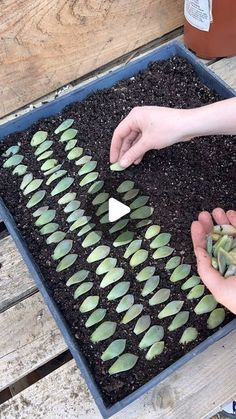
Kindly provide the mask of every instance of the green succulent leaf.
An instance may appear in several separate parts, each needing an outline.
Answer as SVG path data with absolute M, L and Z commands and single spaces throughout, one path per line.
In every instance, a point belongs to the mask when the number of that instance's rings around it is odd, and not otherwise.
M 136 239 L 138 240 L 133 240 L 129 245 L 126 250 L 124 254 L 124 258 L 128 259 L 129 257 L 135 253 L 140 249 L 142 244 L 142 240 Z
M 88 318 L 85 324 L 86 328 L 87 328 L 91 327 L 100 322 L 104 319 L 107 310 L 102 308 L 98 308 L 92 313 L 91 314 Z
M 136 228 L 141 228 L 145 227 L 153 222 L 151 221 L 153 220 L 148 219 L 144 220 L 146 219 L 140 221 L 136 224 Z
M 53 233 L 47 238 L 46 242 L 47 244 L 58 243 L 64 239 L 66 235 L 66 233 L 61 231 L 57 231 Z
M 148 295 L 154 291 L 157 287 L 159 285 L 160 277 L 158 276 L 152 276 L 152 277 L 148 279 L 143 288 L 141 294 L 144 297 Z
M 194 299 L 200 298 L 204 293 L 205 289 L 205 286 L 201 284 L 199 285 L 197 285 L 190 290 L 190 291 L 187 295 L 187 299 L 191 300 Z
M 90 231 L 95 227 L 95 224 L 93 223 L 89 223 L 85 225 L 83 225 L 85 226 L 81 228 L 77 234 L 78 237 L 80 237 L 84 235 Z
M 100 284 L 100 288 L 104 288 L 116 282 L 123 277 L 124 273 L 124 269 L 122 268 L 116 267 L 107 272 L 106 274 L 102 280 Z
M 115 258 L 109 257 L 105 259 L 99 264 L 99 265 L 96 270 L 96 274 L 98 275 L 102 275 L 108 272 L 115 267 L 117 263 L 117 259 Z
M 79 208 L 81 203 L 81 202 L 77 200 L 72 200 L 74 201 L 69 202 L 64 209 L 65 214 L 66 213 L 70 213 L 73 212 Z
M 83 302 L 80 307 L 79 310 L 81 313 L 85 313 L 91 311 L 96 308 L 99 303 L 99 296 L 88 296 Z
M 133 254 L 130 260 L 130 265 L 131 267 L 135 267 L 145 262 L 148 257 L 148 251 L 143 249 L 141 249 L 139 250 Z
M 134 234 L 133 232 L 126 230 L 128 231 L 126 231 L 122 233 L 114 240 L 113 245 L 115 247 L 123 246 L 129 243 L 133 240 Z
M 123 229 L 124 228 L 125 228 L 129 221 L 129 219 L 121 219 L 118 221 L 110 228 L 109 233 L 112 234 Z
M 181 287 L 182 291 L 183 289 L 184 291 L 194 287 L 200 284 L 201 280 L 200 277 L 194 275 L 192 276 L 188 279 L 184 283 Z
M 97 327 L 91 336 L 91 340 L 93 343 L 97 343 L 101 341 L 105 340 L 109 338 L 115 333 L 117 326 L 118 325 L 114 322 L 110 321 L 105 321 Z
M 158 317 L 159 319 L 163 319 L 163 318 L 177 314 L 182 308 L 183 307 L 184 301 L 176 300 L 172 300 L 174 301 L 169 302 L 159 314 Z
M 149 315 L 142 315 L 137 321 L 134 329 L 134 333 L 137 335 L 141 334 L 149 328 L 151 324 L 151 319 Z
M 69 215 L 66 220 L 68 223 L 72 223 L 76 221 L 81 218 L 84 214 L 84 210 L 80 208 L 76 210 L 69 214 Z
M 145 234 L 145 238 L 149 240 L 150 239 L 156 236 L 160 233 L 161 227 L 158 225 L 153 225 L 149 226 Z
M 103 216 L 100 220 L 100 223 L 103 224 L 107 224 L 111 221 L 109 221 L 109 216 L 107 212 L 104 216 L 103 214 Z
M 45 131 L 39 131 L 35 133 L 32 138 L 30 144 L 32 145 L 30 146 L 36 147 L 42 143 L 47 139 L 48 135 L 49 134 Z
M 181 327 L 188 322 L 189 318 L 189 312 L 187 311 L 180 311 L 180 312 L 176 314 L 176 315 L 170 324 L 168 328 L 169 331 L 173 331 L 176 330 Z
M 63 192 L 69 188 L 73 183 L 74 182 L 74 178 L 70 177 L 65 177 L 59 181 L 52 191 L 51 194 L 53 196 L 57 195 Z
M 11 156 L 9 155 L 14 155 L 18 153 L 20 149 L 20 146 L 18 145 L 14 145 L 10 147 L 5 151 L 6 152 L 2 154 L 2 156 L 7 157 Z
M 121 183 L 117 189 L 118 194 L 119 193 L 123 193 L 127 192 L 132 189 L 133 189 L 134 185 L 134 182 L 129 180 L 126 180 Z
M 136 209 L 130 214 L 130 218 L 133 219 L 137 220 L 140 219 L 145 219 L 149 217 L 153 214 L 154 209 L 151 207 L 147 206 L 143 206 L 141 207 Z
M 162 340 L 164 336 L 164 330 L 162 326 L 154 325 L 155 326 L 151 326 L 142 339 L 139 344 L 140 349 L 144 349 L 153 345 L 153 344 Z
M 67 254 L 59 263 L 56 269 L 56 272 L 60 272 L 72 266 L 75 262 L 78 256 L 77 254 Z
M 43 235 L 47 235 L 52 233 L 58 230 L 59 226 L 59 224 L 57 223 L 49 223 L 45 225 L 40 229 L 40 234 Z
M 191 269 L 191 265 L 187 264 L 182 264 L 178 266 L 177 266 L 173 272 L 170 278 L 170 281 L 174 283 L 184 279 L 189 275 Z
M 95 182 L 89 187 L 88 192 L 90 194 L 94 194 L 98 192 L 102 189 L 104 185 L 104 181 L 97 181 Z
M 36 157 L 48 150 L 52 145 L 53 143 L 53 141 L 47 140 L 45 141 L 38 146 L 35 151 L 34 154 Z
M 83 165 L 89 161 L 92 160 L 92 156 L 86 155 L 83 156 L 78 160 L 74 163 L 78 166 Z
M 221 324 L 222 324 L 225 319 L 225 312 L 224 308 L 216 308 L 211 312 L 209 318 L 208 316 L 207 324 L 207 328 L 211 330 L 217 327 Z
M 77 143 L 77 140 L 75 139 L 71 139 L 73 140 L 70 140 L 67 142 L 65 147 L 65 151 L 69 151 L 75 148 Z
M 97 178 L 99 174 L 98 172 L 91 172 L 87 174 L 80 182 L 80 186 L 82 187 L 92 182 L 97 179 Z
M 76 299 L 80 297 L 82 295 L 86 293 L 91 290 L 93 286 L 93 282 L 85 282 L 83 283 L 77 287 L 74 293 L 74 299 Z
M 209 235 L 207 236 L 206 245 L 207 251 L 210 256 L 212 256 L 213 244 L 213 240 L 211 235 Z
M 219 249 L 222 249 L 226 251 L 230 250 L 232 243 L 233 238 L 228 236 L 229 235 L 224 235 L 214 244 L 213 249 L 213 256 L 217 258 Z
M 24 157 L 22 155 L 16 154 L 10 157 L 4 162 L 3 167 L 5 168 L 9 168 L 17 166 L 21 163 Z
M 55 166 L 48 170 L 44 172 L 44 176 L 46 177 L 49 176 L 54 173 L 60 170 L 62 166 L 62 164 L 59 164 Z
M 59 134 L 61 132 L 66 130 L 72 126 L 74 122 L 74 119 L 67 119 L 61 123 L 55 130 L 54 132 L 55 134 Z
M 133 209 L 137 209 L 145 205 L 146 205 L 149 200 L 149 196 L 140 196 L 134 200 L 130 205 L 130 208 Z
M 57 260 L 63 257 L 68 254 L 71 250 L 73 245 L 73 241 L 70 239 L 65 239 L 57 244 L 57 246 L 56 246 L 53 254 L 52 257 L 55 260 Z
M 80 176 L 87 174 L 93 171 L 97 166 L 97 161 L 92 161 L 92 160 L 88 162 L 83 165 L 79 171 L 78 174 Z
M 46 191 L 44 190 L 40 190 L 33 194 L 33 195 L 30 199 L 26 205 L 27 208 L 31 208 L 36 205 L 40 202 L 42 201 L 46 194 Z
M 120 355 L 124 352 L 126 344 L 126 339 L 117 339 L 112 342 L 103 353 L 101 357 L 101 358 L 104 362 L 112 359 L 119 356 Z
M 77 284 L 82 282 L 87 278 L 90 273 L 90 271 L 83 269 L 81 270 L 80 270 L 75 273 L 67 280 L 66 285 L 69 286 Z
M 153 306 L 159 304 L 160 304 L 168 300 L 170 296 L 170 289 L 168 288 L 163 288 L 159 290 L 151 297 L 151 299 L 149 301 L 149 305 Z
M 122 281 L 120 282 L 114 286 L 107 296 L 108 301 L 111 301 L 117 299 L 121 297 L 127 293 L 130 287 L 130 282 L 126 281 Z
M 94 245 L 100 241 L 102 236 L 102 232 L 100 231 L 93 231 L 89 233 L 83 241 L 82 243 L 82 247 L 85 248 L 89 247 Z
M 188 327 L 183 333 L 179 342 L 180 344 L 185 345 L 193 341 L 197 338 L 198 334 L 198 332 L 196 328 L 192 327 Z
M 41 185 L 43 181 L 43 179 L 35 179 L 31 181 L 26 187 L 23 192 L 23 195 L 28 195 L 28 194 L 33 192 L 38 189 Z
M 73 147 L 75 148 L 71 149 L 67 155 L 68 160 L 74 160 L 81 156 L 83 153 L 83 148 L 79 147 Z
M 217 302 L 214 297 L 210 294 L 209 295 L 205 295 L 199 302 L 195 308 L 194 311 L 197 315 L 199 315 L 211 312 L 212 311 L 216 308 L 217 304 Z
M 68 171 L 61 169 L 63 170 L 59 170 L 54 173 L 50 175 L 46 182 L 47 185 L 49 185 L 54 181 L 60 178 L 66 174 L 67 172 Z
M 106 201 L 107 201 L 109 197 L 109 193 L 102 192 L 100 193 L 93 199 L 92 204 L 94 205 L 98 205 L 102 204 Z
M 98 217 L 107 212 L 108 212 L 108 201 L 105 202 L 100 205 L 99 206 L 96 212 L 96 214 Z
M 48 159 L 51 155 L 52 157 L 53 151 L 54 150 L 48 150 L 44 152 L 37 157 L 37 161 L 40 161 Z
M 122 171 L 126 169 L 124 168 L 117 162 L 118 163 L 115 163 L 111 165 L 110 166 L 110 170 L 113 171 Z
M 134 296 L 130 294 L 127 294 L 123 296 L 123 297 L 116 308 L 116 311 L 119 313 L 126 311 L 133 305 L 134 301 Z
M 141 304 L 133 304 L 128 310 L 124 316 L 121 322 L 121 323 L 126 324 L 133 320 L 140 315 L 143 310 L 143 305 Z
M 155 267 L 153 266 L 147 266 L 141 270 L 137 275 L 136 277 L 137 281 L 142 282 L 147 280 L 153 276 L 155 272 Z
M 21 190 L 24 190 L 27 185 L 31 183 L 33 179 L 33 174 L 31 173 L 27 173 L 29 174 L 25 174 L 22 180 L 20 187 Z
M 110 375 L 117 374 L 122 372 L 127 371 L 133 368 L 137 362 L 138 358 L 139 357 L 130 353 L 125 353 L 118 358 L 110 368 L 108 372 L 109 372 Z
M 78 132 L 78 130 L 72 128 L 68 128 L 70 129 L 65 130 L 61 136 L 59 141 L 62 142 L 68 141 L 74 139 L 76 136 Z
M 49 159 L 47 160 L 42 164 L 41 169 L 43 171 L 47 171 L 53 168 L 57 165 L 58 161 L 55 159 Z
M 133 189 L 128 191 L 124 194 L 123 199 L 124 201 L 128 201 L 133 199 L 138 195 L 139 191 L 139 189 Z
M 158 356 L 163 352 L 165 346 L 164 341 L 161 341 L 154 343 L 148 351 L 145 357 L 146 359 L 146 360 L 150 361 L 157 357 Z
M 171 234 L 167 233 L 160 233 L 150 244 L 150 248 L 152 249 L 156 249 L 167 245 L 169 242 L 171 238 Z
M 172 270 L 176 268 L 180 264 L 181 260 L 180 256 L 173 256 L 173 257 L 169 259 L 165 266 L 166 270 Z
M 155 259 L 158 259 L 165 258 L 169 256 L 173 253 L 174 249 L 168 246 L 164 246 L 160 247 L 154 252 L 152 256 L 154 260 Z
M 27 171 L 27 169 L 28 169 L 26 165 L 20 164 L 18 165 L 14 168 L 14 169 L 12 173 L 14 174 L 12 175 L 16 175 L 20 176 L 24 175 Z
M 91 219 L 91 217 L 89 216 L 82 216 L 72 224 L 69 229 L 71 231 L 73 231 L 87 224 Z
M 47 210 L 49 209 L 49 206 L 44 206 L 42 207 L 41 207 L 34 211 L 32 215 L 34 216 L 32 217 L 38 217 L 42 214 Z
M 48 209 L 43 213 L 37 219 L 35 223 L 36 226 L 39 227 L 49 223 L 54 220 L 54 219 L 56 215 L 56 212 L 57 211 Z
M 93 250 L 87 258 L 87 262 L 89 263 L 93 263 L 106 258 L 109 255 L 110 251 L 110 247 L 105 245 L 101 245 L 99 246 Z
M 67 193 L 58 200 L 58 204 L 63 205 L 64 205 L 70 202 L 75 200 L 76 194 L 77 193 L 69 192 Z

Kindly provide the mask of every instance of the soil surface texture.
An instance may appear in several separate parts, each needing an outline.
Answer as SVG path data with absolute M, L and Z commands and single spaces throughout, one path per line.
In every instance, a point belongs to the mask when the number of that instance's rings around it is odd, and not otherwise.
M 64 146 L 54 133 L 55 128 L 66 118 L 75 118 L 74 128 L 78 129 L 78 142 L 93 159 L 98 161 L 99 178 L 105 180 L 104 189 L 113 197 L 121 200 L 122 196 L 115 190 L 123 180 L 132 179 L 142 195 L 149 195 L 150 199 L 149 204 L 155 208 L 152 217 L 153 224 L 160 224 L 162 231 L 171 233 L 171 246 L 175 248 L 174 255 L 180 255 L 185 263 L 192 263 L 192 274 L 197 274 L 190 234 L 191 222 L 197 218 L 199 211 L 206 210 L 210 211 L 219 206 L 226 210 L 235 208 L 235 164 L 236 160 L 235 145 L 235 137 L 219 136 L 196 139 L 186 143 L 181 143 L 162 150 L 148 152 L 139 167 L 134 166 L 122 172 L 111 172 L 109 168 L 109 151 L 113 130 L 134 106 L 154 105 L 183 108 L 201 106 L 221 99 L 217 95 L 202 84 L 191 66 L 183 59 L 176 57 L 168 60 L 153 63 L 144 71 L 107 89 L 93 93 L 84 102 L 71 104 L 59 115 L 40 121 L 24 132 L 11 135 L 1 146 L 1 153 L 13 144 L 19 143 L 24 157 L 24 162 L 36 178 L 42 178 L 41 163 L 36 160 L 29 142 L 36 130 L 48 131 L 50 139 L 55 140 L 52 147 L 55 158 L 62 162 L 69 175 L 77 177 L 70 190 L 76 191 L 82 207 L 97 225 L 96 230 L 101 230 L 103 234 L 101 242 L 111 246 L 110 256 L 118 257 L 118 265 L 125 268 L 125 280 L 131 281 L 130 293 L 134 295 L 136 303 L 143 303 L 145 314 L 150 314 L 153 324 L 160 324 L 157 315 L 166 303 L 152 307 L 148 305 L 148 297 L 140 297 L 144 283 L 138 283 L 134 276 L 146 265 L 154 265 L 161 278 L 159 287 L 168 287 L 172 290 L 170 300 L 179 299 L 184 301 L 183 309 L 191 311 L 188 326 L 195 326 L 199 333 L 197 339 L 189 345 L 181 346 L 178 342 L 186 326 L 169 333 L 167 328 L 172 318 L 168 317 L 161 322 L 165 330 L 165 351 L 151 362 L 145 360 L 145 351 L 138 350 L 138 345 L 142 336 L 136 336 L 133 332 L 135 320 L 125 325 L 119 324 L 113 337 L 98 344 L 94 344 L 90 341 L 91 329 L 87 329 L 84 325 L 89 315 L 80 315 L 79 308 L 84 296 L 74 300 L 73 295 L 76 286 L 68 287 L 65 284 L 70 275 L 80 269 L 90 269 L 95 284 L 89 294 L 100 295 L 100 306 L 108 309 L 106 319 L 120 323 L 123 315 L 115 312 L 118 301 L 108 302 L 106 296 L 112 287 L 101 290 L 99 286 L 100 278 L 94 273 L 99 263 L 89 264 L 85 261 L 92 248 L 83 249 L 81 243 L 84 237 L 77 237 L 76 231 L 68 233 L 67 238 L 72 238 L 75 242 L 73 249 L 79 256 L 74 266 L 58 274 L 55 270 L 57 263 L 51 257 L 55 245 L 46 245 L 45 236 L 41 236 L 34 224 L 33 211 L 44 204 L 57 210 L 56 220 L 64 231 L 68 230 L 67 216 L 57 201 L 60 196 L 51 197 L 50 192 L 54 185 L 46 186 L 45 181 L 42 186 L 48 191 L 47 196 L 42 203 L 30 210 L 26 208 L 28 198 L 21 193 L 19 187 L 22 179 L 13 175 L 11 170 L 2 168 L 2 157 L 0 163 L 0 192 L 31 252 L 42 273 L 49 292 L 58 305 L 90 368 L 106 404 L 110 405 L 120 400 L 140 387 L 181 357 L 214 332 L 207 329 L 206 324 L 209 313 L 198 317 L 193 310 L 199 300 L 188 301 L 186 297 L 187 293 L 181 290 L 181 283 L 172 284 L 169 280 L 170 274 L 164 268 L 167 259 L 154 261 L 151 257 L 150 241 L 144 239 L 144 234 L 147 227 L 136 229 L 136 222 L 131 221 L 128 225 L 128 229 L 135 232 L 135 238 L 143 238 L 143 248 L 148 249 L 150 257 L 144 264 L 132 270 L 127 260 L 123 256 L 125 247 L 113 248 L 112 243 L 119 233 L 113 234 L 109 233 L 107 224 L 99 224 L 99 219 L 95 214 L 96 209 L 91 203 L 94 196 L 88 195 L 88 188 L 79 186 L 78 166 L 72 161 L 67 161 Z M 114 360 L 102 363 L 101 354 L 111 341 L 118 338 L 127 338 L 126 351 L 140 356 L 134 368 L 126 373 L 109 376 L 108 369 Z M 225 321 L 222 326 L 230 321 L 234 316 L 227 312 Z

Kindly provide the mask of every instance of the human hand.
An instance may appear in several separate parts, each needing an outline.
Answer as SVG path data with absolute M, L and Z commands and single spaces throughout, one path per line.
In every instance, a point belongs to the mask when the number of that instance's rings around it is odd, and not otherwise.
M 232 312 L 236 315 L 236 276 L 232 276 L 225 278 L 216 270 L 211 266 L 211 259 L 206 250 L 206 238 L 213 228 L 213 218 L 217 224 L 230 224 L 236 227 L 236 211 L 231 210 L 226 212 L 220 208 L 216 208 L 211 214 L 205 211 L 200 213 L 197 221 L 193 221 L 191 228 L 192 239 L 197 262 L 198 271 L 199 275 L 206 286 L 218 302 L 228 308 Z
M 161 149 L 180 141 L 186 140 L 188 137 L 185 132 L 187 127 L 184 121 L 187 110 L 174 109 L 154 106 L 145 106 L 143 107 L 137 107 L 133 108 L 126 118 L 122 120 L 114 132 L 111 144 L 110 155 L 110 159 L 111 163 L 119 162 L 121 166 L 125 168 L 131 165 L 140 163 L 144 155 L 148 150 L 155 149 Z

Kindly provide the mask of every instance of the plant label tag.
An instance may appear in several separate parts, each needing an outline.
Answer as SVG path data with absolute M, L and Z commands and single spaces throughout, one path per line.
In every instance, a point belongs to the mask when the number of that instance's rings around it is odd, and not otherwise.
M 191 24 L 194 27 L 200 30 L 209 32 L 210 28 L 210 25 L 213 20 L 212 11 L 212 1 L 210 0 L 185 0 L 184 14 L 186 19 L 190 25 Z
M 125 215 L 129 213 L 131 211 L 129 207 L 121 202 L 113 198 L 110 198 L 108 202 L 108 206 L 109 212 L 108 214 L 109 222 L 113 222 L 116 221 L 121 218 Z

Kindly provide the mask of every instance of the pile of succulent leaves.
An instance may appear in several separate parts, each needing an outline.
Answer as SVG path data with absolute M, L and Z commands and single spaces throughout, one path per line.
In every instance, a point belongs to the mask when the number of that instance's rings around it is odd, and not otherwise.
M 173 246 L 171 234 L 162 230 L 161 226 L 155 223 L 153 209 L 148 203 L 150 196 L 142 195 L 132 180 L 123 180 L 117 189 L 121 201 L 129 205 L 132 210 L 128 216 L 110 224 L 108 220 L 108 204 L 109 194 L 104 187 L 104 182 L 97 169 L 98 164 L 78 143 L 76 137 L 78 131 L 73 127 L 74 119 L 67 119 L 59 125 L 55 131 L 56 140 L 50 139 L 47 131 L 37 131 L 31 139 L 32 152 L 40 167 L 40 176 L 35 178 L 28 168 L 19 144 L 9 147 L 3 154 L 3 167 L 21 179 L 20 190 L 27 200 L 26 206 L 30 212 L 34 225 L 52 251 L 51 257 L 56 263 L 56 273 L 71 271 L 74 267 L 73 275 L 68 276 L 66 284 L 76 300 L 80 302 L 78 315 L 85 317 L 85 326 L 90 332 L 90 338 L 93 346 L 102 341 L 107 342 L 106 348 L 100 355 L 104 365 L 109 361 L 107 371 L 111 375 L 132 369 L 139 360 L 137 353 L 144 354 L 148 363 L 165 351 L 165 331 L 161 319 L 168 320 L 168 333 L 181 329 L 181 336 L 177 345 L 187 345 L 197 339 L 198 331 L 189 321 L 190 313 L 185 307 L 185 300 L 193 300 L 195 314 L 200 317 L 208 312 L 206 328 L 213 329 L 217 327 L 225 320 L 225 309 L 218 306 L 214 298 L 205 288 L 198 276 L 191 274 L 191 266 L 183 262 L 181 256 L 177 254 Z M 235 267 L 235 231 L 225 231 L 225 226 L 216 228 L 208 240 L 208 249 L 217 268 L 227 276 Z M 74 164 L 79 180 L 79 190 L 73 188 L 75 177 L 69 176 L 63 162 L 55 159 L 52 145 L 55 140 L 62 143 L 68 160 Z M 133 332 L 139 340 L 139 347 L 135 354 L 127 350 L 128 343 L 126 338 L 112 339 L 120 325 L 132 324 Z M 96 279 L 108 302 L 115 302 L 119 323 L 109 319 L 109 309 L 101 304 L 99 292 L 94 295 L 93 288 Z M 66 217 L 67 229 L 63 229 L 56 221 L 56 209 L 44 204 L 48 193 L 57 199 L 58 205 L 62 207 Z M 87 263 L 92 269 L 79 268 L 80 256 L 74 249 L 75 243 L 67 234 L 74 231 L 83 248 L 89 249 Z M 92 196 L 92 203 L 98 222 L 93 220 L 81 205 L 80 196 L 81 191 Z M 131 281 L 138 281 L 141 285 L 140 301 L 145 299 L 155 315 L 145 314 L 145 306 L 130 293 Z M 155 262 L 159 259 L 165 260 L 165 269 L 169 276 L 170 288 L 163 286 L 160 272 L 156 272 Z M 134 277 L 128 280 L 120 259 L 113 257 L 118 246 L 122 250 L 123 258 L 135 272 Z M 181 284 L 181 288 L 187 299 L 177 300 L 173 298 L 171 290 L 176 283 Z M 107 228 L 114 239 L 109 246 L 105 241 L 100 227 L 107 223 Z M 116 171 L 123 170 L 118 164 L 113 164 L 111 170 Z M 143 233 L 143 240 L 137 233 L 141 229 Z M 144 240 L 148 244 L 148 249 L 142 245 Z M 131 220 L 135 228 L 129 229 Z
M 212 233 L 208 235 L 207 240 L 207 250 L 212 260 L 212 266 L 220 272 L 226 278 L 231 276 L 236 275 L 236 228 L 231 225 L 216 225 L 213 229 Z

